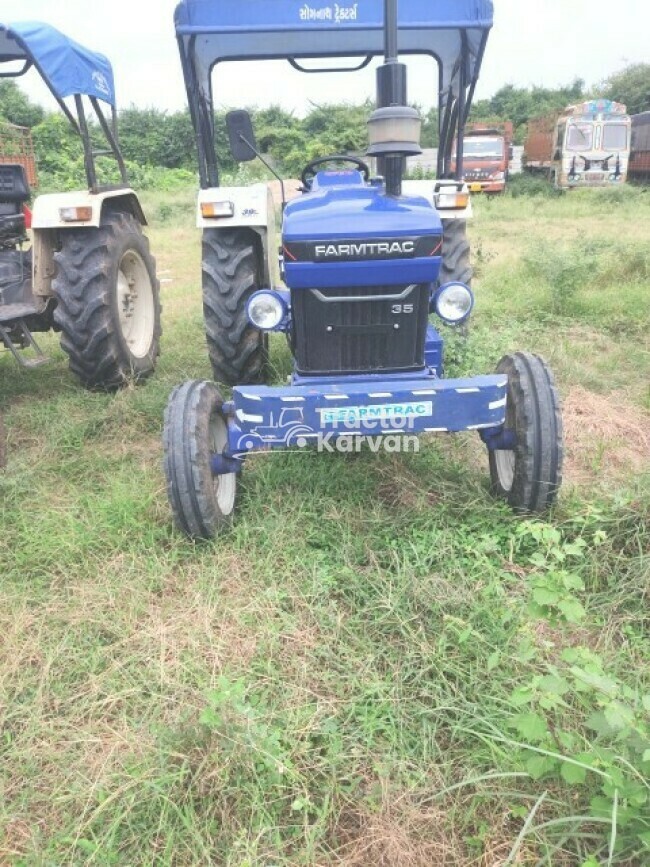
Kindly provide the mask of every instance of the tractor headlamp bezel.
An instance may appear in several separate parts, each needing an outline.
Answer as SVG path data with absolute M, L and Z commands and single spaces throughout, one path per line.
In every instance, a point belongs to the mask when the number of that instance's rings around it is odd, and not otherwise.
M 254 293 L 248 301 L 246 309 L 248 320 L 255 327 L 262 331 L 280 331 L 284 329 L 288 314 L 288 304 L 281 294 L 272 290 L 264 289 Z
M 436 290 L 433 300 L 433 305 L 436 313 L 444 322 L 454 325 L 462 324 L 470 315 L 474 306 L 474 296 L 471 289 L 459 281 L 453 281 L 442 285 Z

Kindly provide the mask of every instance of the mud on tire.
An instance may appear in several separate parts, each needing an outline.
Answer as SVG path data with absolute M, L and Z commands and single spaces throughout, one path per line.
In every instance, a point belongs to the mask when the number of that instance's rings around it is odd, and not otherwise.
M 261 268 L 257 235 L 247 227 L 222 230 L 208 229 L 203 231 L 202 265 L 203 309 L 208 350 L 215 380 L 227 385 L 248 384 L 264 382 L 268 372 L 268 345 L 267 336 L 251 325 L 246 312 L 247 303 L 252 294 L 260 288 Z
M 53 320 L 61 333 L 61 346 L 69 357 L 70 368 L 83 384 L 90 388 L 113 390 L 130 381 L 143 380 L 153 372 L 157 360 L 161 332 L 159 286 L 155 270 L 155 263 L 140 224 L 130 213 L 110 211 L 104 214 L 99 228 L 73 229 L 60 232 L 61 248 L 54 256 L 57 270 L 52 286 L 57 302 Z
M 167 481 L 167 493 L 176 526 L 193 539 L 211 539 L 229 524 L 234 510 L 237 482 L 236 474 L 212 475 L 211 454 L 223 451 L 227 444 L 227 428 L 222 413 L 223 398 L 215 386 L 208 381 L 188 381 L 173 390 L 165 411 L 163 440 L 164 452 L 164 469 Z
M 493 493 L 508 502 L 515 511 L 526 513 L 540 513 L 548 509 L 555 500 L 562 481 L 563 433 L 560 403 L 552 372 L 546 362 L 539 356 L 524 352 L 504 356 L 497 366 L 497 372 L 508 374 L 508 383 L 506 428 L 516 431 L 517 444 L 514 451 L 489 451 L 489 461 Z

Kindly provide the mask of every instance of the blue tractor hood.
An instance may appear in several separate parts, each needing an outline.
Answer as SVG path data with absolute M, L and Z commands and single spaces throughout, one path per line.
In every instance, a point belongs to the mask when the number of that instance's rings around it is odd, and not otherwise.
M 60 100 L 77 95 L 93 97 L 115 107 L 115 89 L 113 71 L 110 63 L 105 56 L 91 51 L 69 38 L 52 26 L 41 22 L 25 21 L 27 22 L 0 23 L 0 62 L 26 60 L 27 67 L 34 65 L 56 98 Z
M 290 289 L 321 287 L 343 287 L 432 283 L 438 278 L 442 244 L 442 225 L 438 213 L 427 200 L 421 197 L 387 197 L 381 184 L 364 184 L 359 171 L 321 172 L 316 175 L 310 192 L 290 202 L 285 208 L 282 235 L 286 282 Z

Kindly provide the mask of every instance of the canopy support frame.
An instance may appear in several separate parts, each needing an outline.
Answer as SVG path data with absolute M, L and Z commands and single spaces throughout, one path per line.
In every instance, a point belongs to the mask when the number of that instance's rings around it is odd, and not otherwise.
M 24 40 L 11 31 L 11 39 L 20 47 L 26 62 L 22 69 L 10 72 L 0 72 L 0 79 L 9 79 L 19 77 L 25 74 L 33 67 L 38 73 L 74 131 L 81 138 L 84 157 L 84 166 L 88 188 L 91 193 L 97 193 L 101 190 L 97 179 L 96 152 L 93 148 L 90 130 L 81 94 L 73 94 L 76 116 L 63 98 L 57 93 L 50 80 Z M 88 98 L 110 148 L 109 153 L 117 162 L 123 188 L 129 188 L 127 169 L 119 143 L 117 123 L 117 110 L 111 102 L 111 123 L 108 122 L 97 97 L 89 94 Z M 0 57 L 0 63 L 23 59 L 21 57 L 8 57 Z

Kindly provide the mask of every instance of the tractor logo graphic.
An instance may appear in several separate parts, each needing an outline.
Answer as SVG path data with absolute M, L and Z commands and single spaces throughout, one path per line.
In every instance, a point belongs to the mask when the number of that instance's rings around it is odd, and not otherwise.
M 276 424 L 272 412 L 267 424 L 259 424 L 240 436 L 237 445 L 238 450 L 263 449 L 272 445 L 282 444 L 287 447 L 296 446 L 302 449 L 306 444 L 306 438 L 315 436 L 314 432 L 304 421 L 303 409 L 299 407 L 284 407 L 280 410 Z M 239 419 L 245 421 L 249 420 L 244 417 Z
M 98 91 L 106 96 L 110 96 L 111 94 L 109 84 L 106 77 L 102 72 L 98 70 L 94 70 L 92 73 L 92 79 Z

